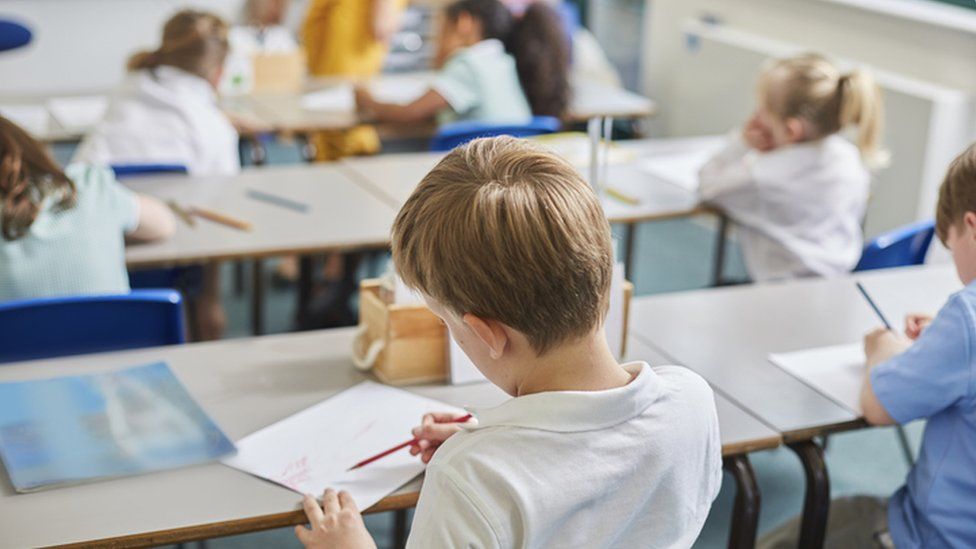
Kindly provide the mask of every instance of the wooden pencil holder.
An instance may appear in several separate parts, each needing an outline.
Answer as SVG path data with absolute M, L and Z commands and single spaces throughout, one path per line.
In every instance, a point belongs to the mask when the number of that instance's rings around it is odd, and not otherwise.
M 391 385 L 404 385 L 444 381 L 449 378 L 448 337 L 446 325 L 424 305 L 412 305 L 396 304 L 382 294 L 380 279 L 362 280 L 360 291 L 360 319 L 352 349 L 353 361 L 357 368 L 372 371 L 381 382 Z M 621 355 L 626 353 L 631 298 L 633 294 L 633 283 L 624 282 L 624 330 Z

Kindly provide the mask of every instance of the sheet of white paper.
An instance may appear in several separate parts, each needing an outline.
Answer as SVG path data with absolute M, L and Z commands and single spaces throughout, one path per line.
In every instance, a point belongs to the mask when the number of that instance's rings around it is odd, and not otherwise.
M 48 100 L 47 107 L 53 117 L 64 127 L 70 129 L 86 129 L 98 123 L 103 117 L 108 108 L 108 98 L 104 96 L 79 96 L 77 97 L 61 97 Z
M 785 353 L 768 355 L 771 362 L 856 414 L 861 415 L 859 399 L 861 385 L 863 381 L 865 361 L 862 343 L 847 344 Z
M 449 352 L 448 356 L 450 363 L 450 380 L 454 385 L 488 381 L 449 333 L 448 338 Z
M 590 161 L 592 144 L 588 135 L 581 132 L 571 132 L 536 137 L 532 139 L 573 164 L 577 169 L 582 170 L 589 167 Z M 634 150 L 617 146 L 611 142 L 607 153 L 607 162 L 611 165 L 623 164 L 634 160 L 635 156 Z
M 608 345 L 619 361 L 622 357 L 622 351 L 625 327 L 624 304 L 624 263 L 618 263 L 614 266 L 611 284 L 608 314 L 605 321 L 604 329 Z
M 351 388 L 329 399 L 258 431 L 237 442 L 238 454 L 223 461 L 227 465 L 282 485 L 299 493 L 321 494 L 327 487 L 348 490 L 361 510 L 369 507 L 411 480 L 424 470 L 424 464 L 405 449 L 354 471 L 347 470 L 359 462 L 410 439 L 410 429 L 419 424 L 423 414 L 438 411 L 465 414 L 464 410 L 398 389 L 367 381 Z
M 301 100 L 301 105 L 303 109 L 313 111 L 321 111 L 350 112 L 355 109 L 355 102 L 352 84 L 340 84 L 305 94 Z
M 710 147 L 695 151 L 679 154 L 653 156 L 645 158 L 637 162 L 636 166 L 642 171 L 692 192 L 697 192 L 699 184 L 698 173 L 702 167 L 718 149 Z
M 49 121 L 50 117 L 46 108 L 41 105 L 30 105 L 4 104 L 0 106 L 0 114 L 36 137 L 41 135 L 47 132 L 49 128 Z

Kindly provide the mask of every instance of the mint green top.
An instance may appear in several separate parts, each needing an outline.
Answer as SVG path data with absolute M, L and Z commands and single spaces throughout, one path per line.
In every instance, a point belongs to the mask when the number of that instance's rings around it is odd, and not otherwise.
M 45 199 L 37 218 L 23 237 L 12 241 L 0 238 L 0 301 L 40 297 L 93 294 L 123 293 L 129 290 L 124 254 L 124 234 L 137 228 L 139 213 L 136 195 L 118 183 L 110 169 L 72 163 L 64 172 L 75 184 L 77 191 L 76 204 L 68 209 L 58 210 L 54 196 Z
M 489 39 L 459 50 L 450 57 L 438 74 L 432 86 L 447 102 L 451 107 L 438 113 L 438 123 L 442 124 L 462 120 L 477 120 L 487 122 L 525 122 L 531 118 L 531 111 L 520 84 L 514 60 L 505 50 L 500 40 Z

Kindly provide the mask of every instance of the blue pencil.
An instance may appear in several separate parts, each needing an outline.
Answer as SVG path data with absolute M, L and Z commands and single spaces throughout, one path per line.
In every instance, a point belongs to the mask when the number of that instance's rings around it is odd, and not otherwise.
M 307 204 L 299 202 L 283 197 L 276 195 L 253 189 L 249 189 L 246 194 L 252 198 L 304 213 L 308 211 L 309 207 Z
M 891 325 L 863 286 L 860 282 L 856 282 L 856 286 L 862 295 L 888 330 L 892 330 L 893 329 Z

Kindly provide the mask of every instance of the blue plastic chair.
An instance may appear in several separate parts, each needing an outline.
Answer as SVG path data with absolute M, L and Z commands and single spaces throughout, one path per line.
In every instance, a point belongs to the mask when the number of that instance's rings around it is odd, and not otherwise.
M 45 298 L 0 302 L 0 363 L 6 362 L 185 343 L 181 295 L 174 290 L 136 290 L 128 294 L 92 296 Z
M 430 147 L 430 151 L 448 151 L 471 140 L 482 137 L 491 137 L 505 135 L 516 137 L 528 137 L 553 133 L 560 130 L 561 123 L 558 118 L 547 116 L 534 116 L 530 121 L 521 124 L 515 123 L 487 123 L 480 121 L 463 121 L 447 124 L 441 127 L 432 140 Z
M 6 51 L 22 47 L 30 43 L 32 39 L 32 33 L 29 28 L 20 23 L 7 19 L 0 19 L 0 51 Z
M 181 164 L 149 163 L 133 163 L 131 164 L 113 164 L 110 166 L 118 179 L 159 174 L 188 174 L 187 166 Z
M 860 260 L 854 269 L 855 272 L 879 269 L 923 264 L 929 246 L 934 234 L 934 223 L 931 219 L 900 227 L 879 236 L 865 246 Z

